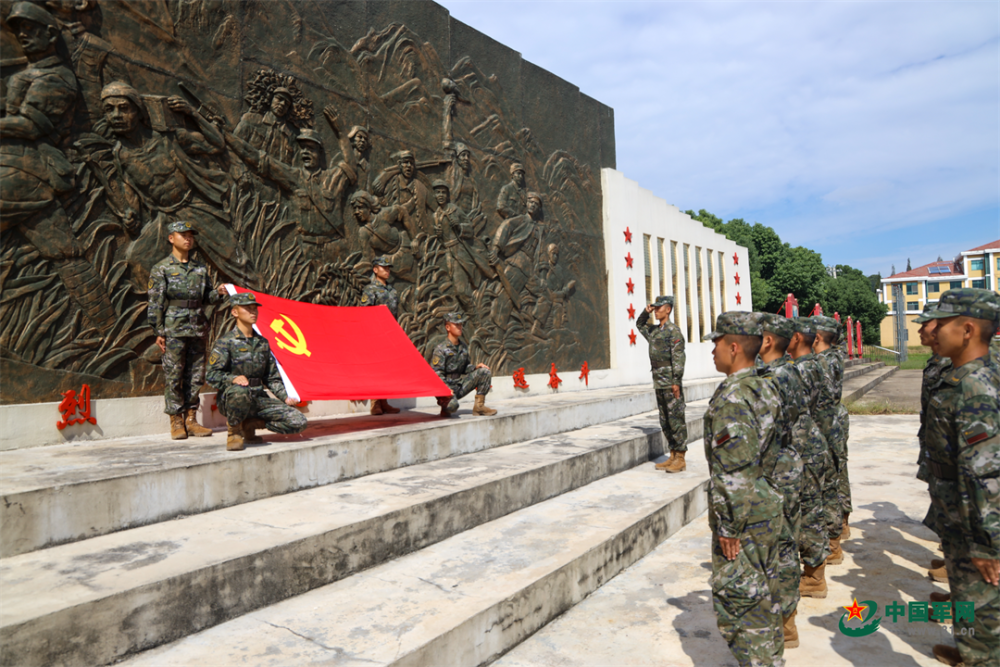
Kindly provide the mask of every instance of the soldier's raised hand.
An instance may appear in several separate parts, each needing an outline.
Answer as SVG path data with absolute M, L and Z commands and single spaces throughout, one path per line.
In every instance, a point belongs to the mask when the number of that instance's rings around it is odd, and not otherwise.
M 654 308 L 655 307 L 651 304 L 645 307 L 645 312 L 650 314 L 653 312 Z
M 190 116 L 195 114 L 194 108 L 185 100 L 179 96 L 171 96 L 167 98 L 167 105 L 172 111 Z

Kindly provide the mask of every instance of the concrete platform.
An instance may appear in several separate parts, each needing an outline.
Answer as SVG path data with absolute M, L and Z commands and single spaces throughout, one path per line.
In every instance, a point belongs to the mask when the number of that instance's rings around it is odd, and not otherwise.
M 845 404 L 856 401 L 898 371 L 896 366 L 887 367 L 881 362 L 860 367 L 867 368 L 868 372 L 848 377 L 846 371 L 841 402 Z
M 916 414 L 920 413 L 920 405 L 923 371 L 919 369 L 903 369 L 893 374 L 858 400 L 859 404 L 863 406 L 882 404 L 888 404 L 896 411 Z
M 829 595 L 824 599 L 807 598 L 800 602 L 797 620 L 801 646 L 784 652 L 788 667 L 856 665 L 940 665 L 929 652 L 934 643 L 954 644 L 946 628 L 934 623 L 909 623 L 904 616 L 895 625 L 882 611 L 892 601 L 928 600 L 930 592 L 946 590 L 928 579 L 925 572 L 931 558 L 941 557 L 934 534 L 920 523 L 928 505 L 926 485 L 915 479 L 918 419 L 914 416 L 852 416 L 850 473 L 855 510 L 851 518 L 852 538 L 844 543 L 845 562 L 827 568 Z M 669 667 L 737 664 L 718 631 L 712 607 L 709 585 L 711 536 L 705 516 L 701 516 L 571 610 L 493 663 L 497 667 Z M 866 637 L 854 638 L 843 635 L 837 627 L 844 610 L 854 599 L 878 601 L 881 629 Z
M 126 666 L 227 665 L 281 666 L 311 664 L 363 665 L 481 665 L 500 655 L 574 605 L 705 510 L 706 467 L 703 458 L 693 454 L 687 472 L 669 476 L 657 471 L 648 463 L 481 526 L 410 555 L 125 661 Z
M 395 470 L 59 546 L 0 560 L 0 581 L 6 600 L 0 611 L 0 639 L 4 646 L 3 664 L 104 664 L 128 653 L 164 643 L 337 580 L 497 518 L 647 462 L 662 453 L 662 438 L 656 412 L 618 421 Z M 689 437 L 699 439 L 706 401 L 689 406 Z

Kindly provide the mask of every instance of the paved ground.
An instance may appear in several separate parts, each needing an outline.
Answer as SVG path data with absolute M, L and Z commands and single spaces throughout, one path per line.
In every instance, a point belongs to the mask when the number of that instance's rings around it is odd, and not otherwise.
M 885 606 L 894 601 L 926 600 L 933 590 L 944 591 L 925 576 L 930 559 L 940 556 L 934 534 L 921 524 L 928 502 L 925 485 L 915 479 L 918 417 L 908 415 L 851 417 L 850 466 L 855 507 L 852 539 L 844 543 L 845 562 L 826 568 L 830 594 L 825 600 L 805 599 L 799 606 L 798 623 L 802 647 L 786 651 L 788 666 L 873 665 L 926 666 L 939 664 L 929 653 L 934 643 L 950 642 L 946 629 L 931 623 L 908 622 L 904 617 L 894 624 L 884 614 Z M 710 534 L 703 515 L 571 610 L 494 663 L 498 667 L 539 667 L 717 665 L 736 665 L 718 633 L 710 602 L 708 557 Z M 881 628 L 869 636 L 851 639 L 837 629 L 843 610 L 854 598 L 878 602 Z
M 920 394 L 923 370 L 899 370 L 867 393 L 857 403 L 858 407 L 888 403 L 898 410 L 904 410 L 918 415 L 920 408 Z

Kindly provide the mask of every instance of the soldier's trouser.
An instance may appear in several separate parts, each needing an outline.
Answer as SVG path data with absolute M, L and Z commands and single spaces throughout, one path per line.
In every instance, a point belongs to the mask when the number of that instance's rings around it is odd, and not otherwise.
M 850 514 L 852 510 L 851 492 L 848 471 L 848 458 L 849 416 L 845 407 L 840 403 L 834 422 L 834 432 L 837 438 L 836 450 L 841 463 L 838 472 L 838 496 L 842 514 Z
M 165 380 L 165 413 L 169 415 L 178 415 L 189 409 L 198 407 L 200 389 L 205 381 L 206 364 L 205 360 L 206 348 L 206 338 L 194 337 L 165 338 L 166 349 L 162 356 L 162 364 Z
M 970 602 L 974 603 L 974 621 L 955 621 L 953 625 L 953 635 L 964 664 L 970 667 L 977 665 L 1000 665 L 1000 588 L 984 581 L 981 574 L 972 563 L 969 553 L 964 544 L 944 536 L 942 542 L 953 603 Z
M 716 533 L 712 535 L 712 569 L 711 584 L 714 610 L 720 632 L 741 667 L 767 665 L 784 666 L 783 653 L 784 645 L 777 573 L 778 567 L 779 538 L 783 518 L 748 524 L 741 536 L 739 557 L 729 562 L 723 554 Z
M 489 393 L 491 387 L 492 377 L 491 371 L 485 369 L 479 368 L 457 380 L 444 382 L 452 389 L 453 395 L 453 400 L 456 401 L 467 395 L 475 388 L 477 395 L 485 395 Z
M 272 432 L 284 434 L 298 433 L 304 430 L 307 424 L 306 417 L 295 408 L 267 395 L 262 387 L 244 387 L 237 385 L 232 385 L 219 392 L 217 401 L 220 412 L 226 417 L 228 424 L 235 426 L 249 418 L 257 417 L 265 421 L 266 428 Z
M 823 494 L 825 482 L 825 473 L 829 465 L 824 459 L 828 457 L 807 461 L 804 466 L 802 488 L 800 497 L 801 515 L 801 526 L 799 536 L 799 546 L 802 563 L 810 567 L 818 567 L 830 554 L 829 543 Z
M 824 436 L 828 446 L 828 465 L 824 475 L 823 498 L 827 537 L 833 539 L 839 537 L 842 531 L 843 514 L 840 496 L 841 465 L 846 466 L 846 461 L 840 458 L 839 430 L 832 413 L 827 413 L 822 420 L 817 420 L 817 425 Z
M 665 388 L 656 388 L 655 393 L 659 414 L 660 424 L 670 451 L 686 452 L 688 436 L 686 424 L 684 392 L 682 386 L 679 398 L 675 398 L 669 386 Z
M 782 448 L 774 469 L 769 478 L 770 483 L 784 496 L 783 511 L 785 521 L 779 536 L 778 555 L 778 572 L 779 594 L 782 610 L 782 615 L 786 617 L 796 610 L 800 595 L 799 590 L 801 579 L 801 564 L 799 552 L 799 539 L 801 532 L 801 492 L 804 468 L 801 457 L 792 449 Z

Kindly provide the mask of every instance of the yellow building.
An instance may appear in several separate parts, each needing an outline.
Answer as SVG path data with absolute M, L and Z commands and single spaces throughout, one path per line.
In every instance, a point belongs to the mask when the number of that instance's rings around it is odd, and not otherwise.
M 955 261 L 935 262 L 882 279 L 882 288 L 878 291 L 880 301 L 890 306 L 888 316 L 882 320 L 880 331 L 882 347 L 894 347 L 893 316 L 895 312 L 893 289 L 895 285 L 901 285 L 902 306 L 905 311 L 909 345 L 919 345 L 918 324 L 913 321 L 928 302 L 936 302 L 943 293 L 951 289 L 966 287 L 989 289 L 1000 292 L 1000 239 L 961 253 Z

